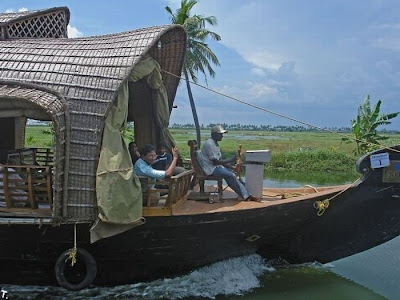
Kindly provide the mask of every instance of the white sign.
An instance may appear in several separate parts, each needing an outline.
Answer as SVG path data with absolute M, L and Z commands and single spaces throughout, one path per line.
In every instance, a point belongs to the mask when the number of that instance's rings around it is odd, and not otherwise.
M 390 165 L 389 154 L 387 153 L 382 153 L 373 155 L 370 156 L 371 168 L 375 169 L 376 168 L 380 168 L 385 167 Z

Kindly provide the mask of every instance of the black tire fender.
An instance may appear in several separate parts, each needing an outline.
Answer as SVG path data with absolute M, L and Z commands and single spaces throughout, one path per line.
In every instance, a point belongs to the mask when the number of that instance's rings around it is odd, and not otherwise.
M 69 282 L 65 276 L 65 267 L 67 263 L 70 263 L 70 260 L 65 261 L 69 255 L 70 250 L 69 249 L 63 252 L 58 258 L 55 265 L 55 274 L 57 281 L 61 287 L 63 287 L 69 290 L 74 291 L 80 290 L 85 288 L 92 284 L 96 277 L 97 271 L 97 265 L 95 260 L 91 254 L 86 250 L 81 248 L 77 248 L 77 260 L 81 260 L 85 264 L 86 268 L 86 274 L 83 280 L 78 283 L 73 283 Z

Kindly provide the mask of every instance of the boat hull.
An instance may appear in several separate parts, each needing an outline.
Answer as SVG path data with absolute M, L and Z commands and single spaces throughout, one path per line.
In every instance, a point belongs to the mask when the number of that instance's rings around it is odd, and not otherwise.
M 77 246 L 86 250 L 95 258 L 98 270 L 95 284 L 104 285 L 122 284 L 180 274 L 201 266 L 228 258 L 256 253 L 267 259 L 282 258 L 291 263 L 297 263 L 317 261 L 324 263 L 360 252 L 385 242 L 400 235 L 400 171 L 390 183 L 383 180 L 383 168 L 375 169 L 368 168 L 368 156 L 358 161 L 358 168 L 364 170 L 364 176 L 353 185 L 286 200 L 267 200 L 262 203 L 248 203 L 236 201 L 220 203 L 220 209 L 214 209 L 205 213 L 195 213 L 191 211 L 170 216 L 147 217 L 145 224 L 109 238 L 90 244 L 89 224 L 77 224 Z M 3 222 L 0 226 L 0 282 L 18 284 L 56 284 L 54 269 L 55 263 L 60 254 L 74 245 L 74 225 L 20 225 Z M 329 205 L 321 216 L 313 205 L 318 201 L 329 199 Z M 397 160 L 399 153 L 391 153 L 391 160 Z M 212 208 L 218 204 L 203 204 Z
M 98 275 L 95 283 L 102 285 L 128 283 L 179 274 L 203 265 L 232 257 L 253 253 L 257 253 L 268 259 L 282 258 L 291 263 L 318 261 L 324 263 L 365 250 L 399 235 L 400 219 L 400 202 L 389 189 L 377 194 L 374 187 L 353 187 L 332 200 L 330 206 L 322 216 L 318 216 L 313 204 L 318 198 L 259 208 L 199 215 L 188 215 L 147 218 L 146 224 L 110 238 L 101 240 L 93 244 L 89 243 L 89 224 L 80 224 L 77 229 L 78 235 L 77 245 L 88 250 L 96 260 L 98 268 Z M 2 268 L 0 282 L 27 284 L 56 284 L 54 273 L 54 265 L 59 255 L 65 250 L 73 247 L 73 225 L 56 226 L 46 225 L 0 225 L 1 245 L 0 260 Z M 20 276 L 26 272 L 30 276 Z

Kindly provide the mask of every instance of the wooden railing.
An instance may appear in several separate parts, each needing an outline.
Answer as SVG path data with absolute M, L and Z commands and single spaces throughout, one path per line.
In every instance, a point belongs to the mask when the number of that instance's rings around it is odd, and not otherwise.
M 52 204 L 51 171 L 51 166 L 20 165 L 0 165 L 0 211 L 21 211 L 41 209 L 51 210 Z
M 170 208 L 180 200 L 184 198 L 187 194 L 189 189 L 191 180 L 193 175 L 193 170 L 189 170 L 172 177 L 167 180 L 159 180 L 155 181 L 148 177 L 142 176 L 138 176 L 141 182 L 143 197 L 143 203 L 144 207 L 151 208 L 155 207 Z

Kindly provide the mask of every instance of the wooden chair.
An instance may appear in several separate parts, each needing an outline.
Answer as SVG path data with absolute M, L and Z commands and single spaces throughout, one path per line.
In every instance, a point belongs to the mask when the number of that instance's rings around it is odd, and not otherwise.
M 6 211 L 7 210 L 13 210 L 17 209 L 22 210 L 29 210 L 41 208 L 45 208 L 50 209 L 52 206 L 51 167 L 47 166 L 8 165 L 2 165 L 1 178 L 0 200 L 4 201 Z M 39 177 L 34 174 L 40 174 Z
M 20 148 L 22 149 L 9 150 L 7 154 L 7 164 L 24 165 L 36 165 L 49 166 L 53 165 L 53 150 L 50 148 Z
M 35 156 L 36 161 L 39 165 L 48 166 L 52 166 L 53 164 L 53 155 L 54 157 L 53 149 L 49 148 L 39 148 L 35 147 L 37 148 L 32 148 L 35 152 L 36 158 Z
M 203 195 L 205 194 L 205 181 L 217 181 L 219 199 L 222 199 L 223 193 L 222 182 L 223 178 L 220 176 L 206 175 L 201 167 L 198 162 L 197 157 L 199 149 L 198 150 L 198 145 L 196 140 L 190 140 L 188 141 L 188 145 L 190 148 L 190 155 L 193 171 L 194 169 L 194 176 L 192 182 L 192 189 L 196 184 L 198 181 L 200 189 L 200 194 Z

